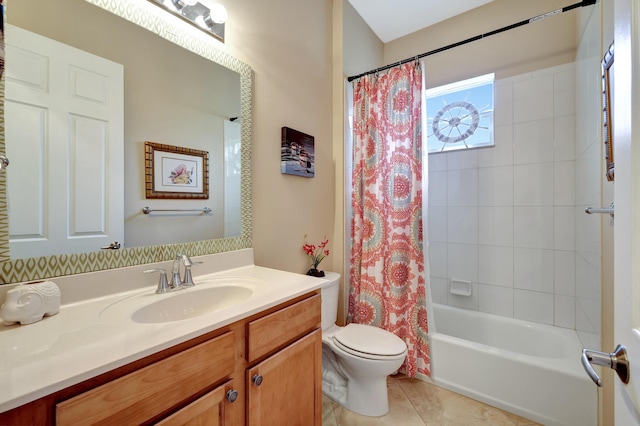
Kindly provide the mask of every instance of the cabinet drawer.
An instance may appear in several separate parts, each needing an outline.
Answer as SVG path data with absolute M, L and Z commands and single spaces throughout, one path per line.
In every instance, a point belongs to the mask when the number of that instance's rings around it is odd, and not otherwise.
M 222 335 L 91 390 L 56 405 L 56 425 L 117 424 L 139 424 L 179 404 L 198 392 L 233 373 L 235 358 L 235 335 L 232 331 Z
M 321 297 L 319 293 L 309 298 L 248 323 L 247 328 L 247 359 L 250 363 L 283 345 L 300 337 L 321 325 Z

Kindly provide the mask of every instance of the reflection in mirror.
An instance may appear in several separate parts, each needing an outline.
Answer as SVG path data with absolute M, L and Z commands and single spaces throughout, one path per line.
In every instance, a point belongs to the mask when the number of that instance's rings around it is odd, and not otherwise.
M 11 261 L 1 267 L 3 283 L 130 265 L 168 259 L 174 251 L 187 249 L 192 256 L 250 246 L 250 214 L 249 169 L 251 68 L 215 48 L 215 42 L 153 5 L 141 0 L 88 0 L 99 7 L 82 0 L 41 1 L 21 0 L 8 7 L 6 102 L 6 151 L 16 173 L 7 175 Z M 209 200 L 145 199 L 144 140 L 209 152 Z M 78 105 L 50 105 L 30 97 L 35 82 L 57 67 L 60 57 L 71 62 L 73 80 L 66 77 L 45 79 L 48 89 L 60 79 L 61 93 L 70 93 Z M 212 208 L 212 214 L 177 213 L 145 215 L 142 210 L 146 206 L 156 210 Z M 32 51 L 21 46 L 23 35 L 11 36 L 22 31 L 35 40 Z M 96 112 L 106 105 L 121 108 L 105 118 Z M 117 240 L 125 250 L 95 252 Z M 137 25 L 148 26 L 172 43 Z M 55 233 L 60 234 L 61 242 L 49 242 Z M 43 49 L 37 45 L 43 41 L 54 44 Z M 138 26 L 109 12 L 121 14 Z M 58 205 L 60 211 L 45 213 Z M 55 141 L 64 141 L 58 148 L 53 146 Z M 33 65 L 39 62 L 48 64 L 40 68 Z M 56 255 L 35 260 L 22 259 Z M 75 53 L 83 58 L 76 63 Z

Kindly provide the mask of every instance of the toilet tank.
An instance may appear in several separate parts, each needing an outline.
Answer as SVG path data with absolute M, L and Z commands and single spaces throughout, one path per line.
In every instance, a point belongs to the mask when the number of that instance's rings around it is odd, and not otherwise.
M 321 318 L 322 330 L 324 330 L 336 323 L 337 316 L 340 274 L 333 272 L 325 272 L 325 277 L 329 282 L 321 288 Z

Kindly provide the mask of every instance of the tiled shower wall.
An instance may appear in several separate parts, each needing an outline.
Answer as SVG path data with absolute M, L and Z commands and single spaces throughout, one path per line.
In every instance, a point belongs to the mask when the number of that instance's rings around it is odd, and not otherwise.
M 571 63 L 495 81 L 495 147 L 429 155 L 429 176 L 428 239 L 432 297 L 434 302 L 569 328 L 576 328 L 576 252 L 576 127 L 575 64 Z M 449 293 L 450 279 L 470 281 L 473 289 L 469 297 Z
M 589 206 L 608 206 L 612 199 L 602 199 L 603 153 L 601 117 L 601 75 L 600 64 L 602 53 L 609 46 L 601 46 L 601 9 L 595 6 L 585 18 L 587 22 L 580 38 L 576 59 L 576 102 L 576 234 L 576 329 L 584 347 L 601 348 L 601 220 L 613 220 L 606 216 L 585 214 L 584 209 Z

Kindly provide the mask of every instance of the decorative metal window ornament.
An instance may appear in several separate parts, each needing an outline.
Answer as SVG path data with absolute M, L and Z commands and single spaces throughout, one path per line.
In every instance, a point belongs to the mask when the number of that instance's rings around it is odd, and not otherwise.
M 487 75 L 442 86 L 425 91 L 428 120 L 428 152 L 439 152 L 493 146 L 493 108 L 494 104 L 493 93 L 493 86 L 494 74 Z

